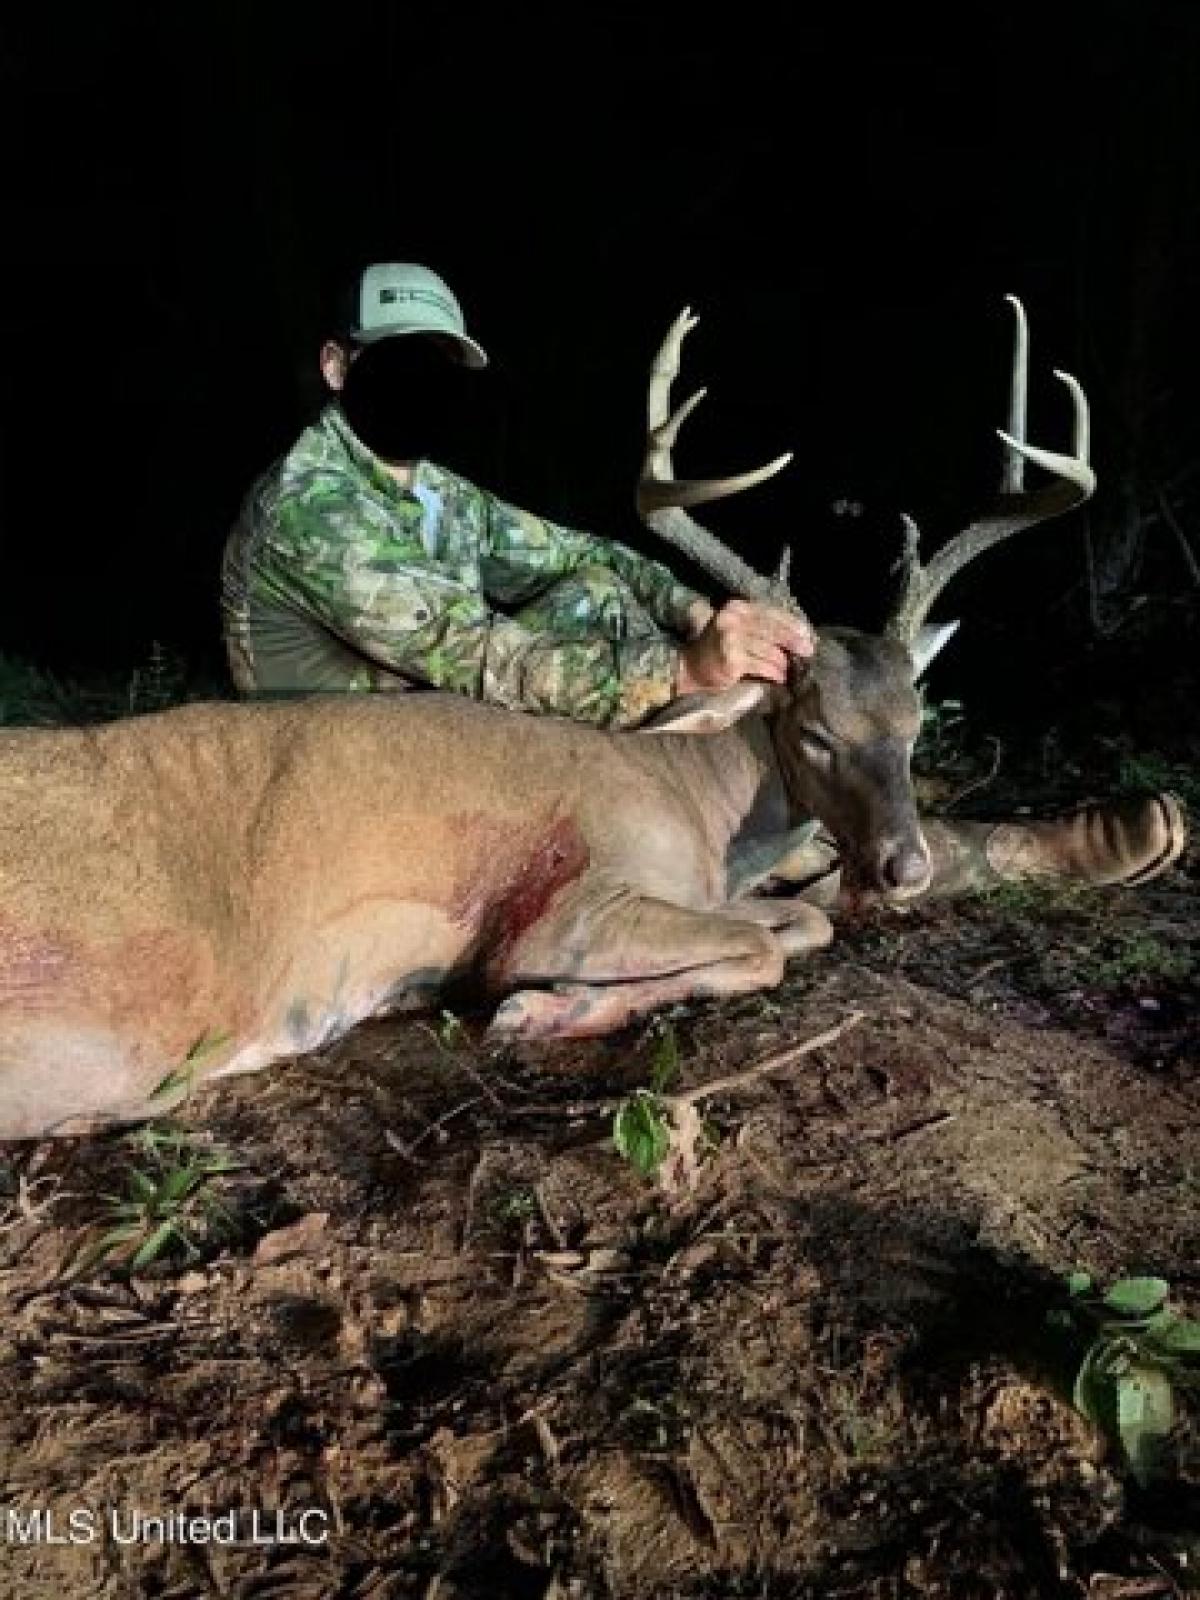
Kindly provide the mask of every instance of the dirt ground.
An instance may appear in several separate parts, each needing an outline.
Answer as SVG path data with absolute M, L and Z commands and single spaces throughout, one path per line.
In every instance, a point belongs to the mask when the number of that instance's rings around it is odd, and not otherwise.
M 1195 1027 L 1200 869 L 1194 850 L 1181 870 L 1136 894 L 999 896 L 864 917 L 771 995 L 683 1009 L 637 1033 L 585 1045 L 493 1050 L 449 1018 L 371 1023 L 325 1053 L 197 1094 L 175 1119 L 189 1150 L 228 1152 L 239 1168 L 205 1185 L 225 1211 L 191 1210 L 194 1257 L 175 1247 L 132 1274 L 111 1258 L 73 1281 L 58 1276 L 147 1160 L 126 1134 L 2 1150 L 0 1209 L 0 1490 L 5 1508 L 96 1514 L 241 1513 L 240 1542 L 20 1543 L 0 1547 L 0 1594 L 10 1597 L 255 1597 L 514 1597 L 1067 1597 L 1126 1600 L 1182 1594 L 1200 1582 L 1200 1426 L 1183 1410 L 1166 1481 L 1140 1491 L 1106 1442 L 1067 1405 L 1070 1354 L 1047 1320 L 1065 1272 L 1161 1274 L 1179 1308 L 1200 1315 L 1200 1044 Z M 714 1142 L 691 1188 L 668 1196 L 614 1152 L 611 1115 L 674 1039 L 685 1089 L 747 1068 L 857 1013 L 863 1018 L 826 1047 L 699 1102 Z

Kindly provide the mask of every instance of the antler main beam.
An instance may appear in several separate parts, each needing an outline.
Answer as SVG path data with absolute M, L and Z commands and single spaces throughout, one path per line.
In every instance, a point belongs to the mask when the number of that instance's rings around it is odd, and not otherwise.
M 791 451 L 752 471 L 722 478 L 676 480 L 671 456 L 680 428 L 708 391 L 701 389 L 671 413 L 671 388 L 679 372 L 682 342 L 699 320 L 686 307 L 671 326 L 652 366 L 647 401 L 647 447 L 636 497 L 639 514 L 649 528 L 704 569 L 732 595 L 772 604 L 802 615 L 787 583 L 787 552 L 774 578 L 756 572 L 733 550 L 689 516 L 686 508 L 738 493 L 771 478 L 792 460 Z
M 1073 440 L 1071 454 L 1057 453 L 1027 444 L 1025 437 L 1028 366 L 1028 327 L 1023 305 L 1014 295 L 1005 296 L 1015 313 L 1014 351 L 1007 430 L 996 430 L 1006 447 L 1000 495 L 994 510 L 969 525 L 937 551 L 926 567 L 920 561 L 918 527 L 905 515 L 905 547 L 898 564 L 902 570 L 901 593 L 886 632 L 910 646 L 942 590 L 976 556 L 1015 533 L 1075 508 L 1092 496 L 1096 480 L 1089 461 L 1089 417 L 1086 397 L 1080 384 L 1072 375 L 1056 369 L 1054 375 L 1067 386 L 1073 405 Z M 1034 492 L 1024 490 L 1024 462 L 1031 461 L 1053 475 L 1055 481 Z

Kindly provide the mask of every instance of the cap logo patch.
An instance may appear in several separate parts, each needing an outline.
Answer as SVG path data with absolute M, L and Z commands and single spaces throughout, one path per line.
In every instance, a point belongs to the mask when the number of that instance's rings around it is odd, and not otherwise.
M 393 304 L 404 301 L 431 306 L 447 314 L 453 314 L 453 307 L 445 297 L 433 291 L 419 288 L 382 287 L 377 290 L 378 304 Z

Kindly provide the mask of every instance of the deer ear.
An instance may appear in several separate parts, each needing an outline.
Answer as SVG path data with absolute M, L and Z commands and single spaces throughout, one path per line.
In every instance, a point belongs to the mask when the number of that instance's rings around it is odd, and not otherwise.
M 791 656 L 788 661 L 788 673 L 787 686 L 789 690 L 794 691 L 800 689 L 808 680 L 812 667 L 812 657 Z
M 768 693 L 773 686 L 757 680 L 743 680 L 727 690 L 709 694 L 702 693 L 684 696 L 661 709 L 638 728 L 637 732 L 658 733 L 713 733 L 723 730 L 765 706 Z
M 948 623 L 923 625 L 918 631 L 916 638 L 910 647 L 910 652 L 914 665 L 913 677 L 915 682 L 921 679 L 931 663 L 958 629 L 961 624 L 956 620 Z

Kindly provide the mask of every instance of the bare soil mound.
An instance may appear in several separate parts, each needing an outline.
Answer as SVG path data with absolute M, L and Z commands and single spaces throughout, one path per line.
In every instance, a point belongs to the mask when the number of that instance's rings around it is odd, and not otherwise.
M 1194 866 L 1139 894 L 1072 899 L 1016 894 L 865 919 L 771 996 L 683 1010 L 644 1032 L 592 1044 L 494 1052 L 454 1018 L 371 1024 L 325 1054 L 196 1095 L 157 1145 L 122 1135 L 3 1151 L 0 1481 L 9 1518 L 0 1592 L 24 1600 L 83 1597 L 449 1597 L 1088 1596 L 1116 1600 L 1183 1594 L 1200 1568 L 1200 1428 L 1185 1404 L 1162 1483 L 1140 1490 L 1115 1452 L 1069 1405 L 1072 1354 L 1048 1321 L 1067 1271 L 1161 1274 L 1180 1310 L 1200 1312 L 1200 1065 L 1194 985 L 1200 928 Z M 612 1107 L 645 1083 L 669 1028 L 687 1087 L 740 1071 L 856 1012 L 864 1018 L 823 1050 L 700 1102 L 712 1142 L 689 1187 L 667 1196 L 620 1158 L 611 1144 Z M 153 1177 L 221 1151 L 238 1170 L 204 1176 L 172 1210 L 195 1255 L 168 1231 L 151 1260 L 129 1272 L 115 1248 L 86 1275 L 62 1280 L 62 1265 L 136 1206 L 135 1169 Z M 117 1540 L 103 1518 L 240 1513 L 237 1541 Z M 94 1514 L 90 1542 L 22 1541 L 12 1510 Z

